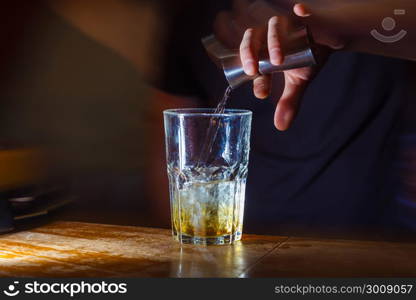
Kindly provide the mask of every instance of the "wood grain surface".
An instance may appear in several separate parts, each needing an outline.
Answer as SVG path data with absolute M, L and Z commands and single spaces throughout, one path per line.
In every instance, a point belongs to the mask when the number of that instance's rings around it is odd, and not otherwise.
M 56 222 L 33 229 L 0 236 L 0 277 L 20 277 L 24 276 L 35 277 L 306 277 L 401 277 L 416 276 L 416 244 L 341 240 L 325 240 L 305 238 L 251 235 L 243 235 L 243 240 L 231 246 L 197 246 L 189 245 L 181 246 L 172 239 L 170 230 L 140 227 L 108 225 L 74 222 Z
M 87 277 L 237 277 L 283 241 L 285 237 L 278 237 L 246 235 L 243 241 L 231 246 L 212 246 L 208 247 L 188 245 L 182 247 L 172 239 L 170 230 L 139 227 L 119 226 L 72 222 L 58 222 L 27 231 L 0 236 L 0 276 Z
M 266 257 L 253 268 L 247 271 L 243 276 L 246 277 L 416 277 L 416 244 L 410 243 L 399 243 L 364 241 L 338 240 L 325 240 L 302 238 L 289 238 Z

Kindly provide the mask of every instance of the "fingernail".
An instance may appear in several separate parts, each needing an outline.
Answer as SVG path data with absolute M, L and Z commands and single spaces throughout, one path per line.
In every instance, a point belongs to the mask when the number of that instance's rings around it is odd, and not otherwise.
M 299 16 L 303 17 L 307 17 L 311 16 L 311 13 L 305 5 L 299 3 L 294 6 L 294 12 Z
M 293 116 L 293 111 L 290 110 L 283 113 L 278 124 L 278 129 L 282 131 L 284 131 L 288 129 L 291 123 Z
M 270 56 L 271 63 L 274 65 L 278 65 L 282 64 L 282 58 L 280 50 L 276 49 L 275 49 L 271 51 Z
M 251 61 L 246 61 L 244 65 L 244 69 L 247 75 L 252 76 L 254 76 L 256 73 L 256 68 L 254 62 L 255 61 L 249 60 Z
M 293 112 L 294 111 L 290 110 L 286 112 L 285 111 L 284 118 L 283 116 L 286 129 L 289 128 L 291 121 L 292 123 L 293 116 Z
M 255 96 L 260 99 L 264 99 L 268 97 L 268 94 L 266 90 L 266 86 L 265 85 L 261 85 L 261 86 L 256 87 L 254 93 L 255 91 Z

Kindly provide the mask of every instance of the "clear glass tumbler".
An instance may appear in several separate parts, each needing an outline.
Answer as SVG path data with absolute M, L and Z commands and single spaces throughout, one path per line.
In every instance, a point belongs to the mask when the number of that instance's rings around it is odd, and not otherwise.
M 220 114 L 214 114 L 214 109 L 175 109 L 164 111 L 167 165 L 170 189 L 172 228 L 174 238 L 183 244 L 229 244 L 241 239 L 243 222 L 245 191 L 249 152 L 249 146 L 252 112 L 245 110 L 229 109 Z

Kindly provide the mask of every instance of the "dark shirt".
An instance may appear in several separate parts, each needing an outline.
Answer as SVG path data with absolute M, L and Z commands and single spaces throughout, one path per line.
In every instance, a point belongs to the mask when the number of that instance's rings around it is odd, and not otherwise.
M 253 110 L 251 149 L 246 195 L 245 226 L 252 228 L 256 225 L 285 229 L 299 226 L 305 228 L 348 229 L 355 228 L 393 226 L 396 221 L 395 199 L 397 191 L 398 180 L 392 164 L 397 155 L 398 134 L 401 127 L 401 109 L 411 94 L 407 72 L 409 65 L 407 61 L 357 53 L 339 52 L 332 55 L 323 68 L 309 86 L 303 98 L 301 107 L 293 126 L 286 132 L 278 132 L 273 125 L 275 102 L 279 97 L 282 86 L 281 74 L 274 75 L 274 96 L 264 102 L 253 97 L 252 84 L 247 84 L 235 90 L 228 107 Z M 216 10 L 197 3 L 195 8 L 187 8 L 188 16 L 181 15 L 171 27 L 172 31 L 167 47 L 168 56 L 164 78 L 160 84 L 166 91 L 177 94 L 198 96 L 202 106 L 214 107 L 220 99 L 226 85 L 222 72 L 212 63 L 202 47 L 200 39 L 211 32 Z

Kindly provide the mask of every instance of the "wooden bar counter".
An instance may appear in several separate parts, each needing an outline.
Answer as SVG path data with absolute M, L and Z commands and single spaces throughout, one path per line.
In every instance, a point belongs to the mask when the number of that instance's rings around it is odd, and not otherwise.
M 190 277 L 416 277 L 416 244 L 342 240 L 325 240 L 290 237 L 251 235 L 243 235 L 243 240 L 231 246 L 197 246 L 187 245 L 182 247 L 172 239 L 170 230 L 140 227 L 108 225 L 74 222 L 56 222 L 33 229 L 0 236 L 0 276 L 5 277 Z

